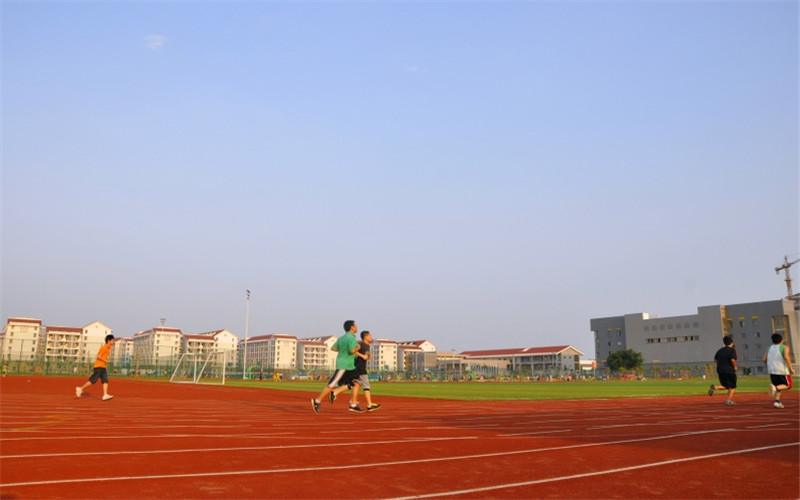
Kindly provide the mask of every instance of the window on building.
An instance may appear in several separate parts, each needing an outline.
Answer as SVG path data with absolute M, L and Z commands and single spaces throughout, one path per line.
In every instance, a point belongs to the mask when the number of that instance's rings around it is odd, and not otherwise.
M 784 315 L 777 315 L 772 317 L 773 332 L 776 333 L 784 334 L 787 330 L 788 317 Z

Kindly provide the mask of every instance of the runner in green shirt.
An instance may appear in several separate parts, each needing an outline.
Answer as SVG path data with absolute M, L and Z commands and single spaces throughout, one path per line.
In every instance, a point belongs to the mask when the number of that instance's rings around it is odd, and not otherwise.
M 338 339 L 330 349 L 337 351 L 336 370 L 325 387 L 321 392 L 318 397 L 310 399 L 314 413 L 319 413 L 320 409 L 320 401 L 325 399 L 336 388 L 343 385 L 354 384 L 353 388 L 354 392 L 358 390 L 358 377 L 355 373 L 355 354 L 359 349 L 358 341 L 356 337 L 357 326 L 353 320 L 346 320 L 343 326 L 346 333 Z M 355 406 L 350 406 L 349 410 L 356 412 L 364 411 L 356 404 Z

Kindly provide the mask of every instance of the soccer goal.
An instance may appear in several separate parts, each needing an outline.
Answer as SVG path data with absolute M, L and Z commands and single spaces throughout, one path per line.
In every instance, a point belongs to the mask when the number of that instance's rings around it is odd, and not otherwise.
M 208 353 L 182 353 L 170 378 L 170 382 L 181 383 L 225 384 L 227 364 L 228 360 L 228 352 L 224 351 L 217 351 Z

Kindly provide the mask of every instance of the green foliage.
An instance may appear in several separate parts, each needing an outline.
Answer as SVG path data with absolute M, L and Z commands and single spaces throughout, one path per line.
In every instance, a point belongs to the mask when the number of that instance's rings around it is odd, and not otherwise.
M 607 363 L 610 369 L 615 372 L 621 372 L 637 370 L 642 368 L 643 364 L 643 358 L 642 354 L 631 349 L 612 352 L 607 359 Z

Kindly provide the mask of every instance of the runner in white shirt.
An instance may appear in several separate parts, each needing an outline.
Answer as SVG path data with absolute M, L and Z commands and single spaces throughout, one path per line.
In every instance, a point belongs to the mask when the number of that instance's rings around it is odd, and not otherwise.
M 771 382 L 769 391 L 771 397 L 775 400 L 773 404 L 775 408 L 785 408 L 781 401 L 781 391 L 789 390 L 792 386 L 792 379 L 791 374 L 795 374 L 791 362 L 790 347 L 783 344 L 783 337 L 776 333 L 771 336 L 773 344 L 764 356 L 762 361 L 766 364 Z

